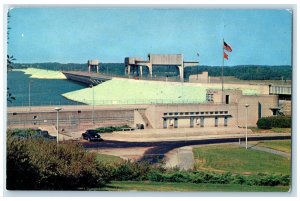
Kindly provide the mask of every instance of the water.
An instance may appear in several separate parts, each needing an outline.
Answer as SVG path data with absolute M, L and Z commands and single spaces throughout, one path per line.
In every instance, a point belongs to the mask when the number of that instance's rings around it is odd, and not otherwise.
M 14 71 L 9 71 L 7 78 L 7 86 L 12 96 L 16 98 L 16 100 L 13 100 L 11 104 L 10 102 L 7 103 L 8 107 L 15 106 L 29 106 L 29 81 L 31 82 L 30 87 L 30 100 L 31 98 L 30 104 L 31 106 L 54 105 L 70 105 L 83 104 L 76 102 L 64 98 L 61 94 L 72 91 L 82 89 L 87 87 L 79 83 L 73 82 L 68 80 L 54 79 L 42 79 L 30 78 L 29 79 L 30 75 L 25 75 L 24 72 Z

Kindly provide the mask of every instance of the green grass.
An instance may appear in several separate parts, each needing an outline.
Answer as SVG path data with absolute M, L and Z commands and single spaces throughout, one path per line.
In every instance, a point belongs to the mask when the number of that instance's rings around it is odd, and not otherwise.
M 257 133 L 291 133 L 291 128 L 276 128 L 266 129 L 262 129 L 255 127 L 250 127 L 249 129 L 253 130 L 252 131 L 252 132 Z
M 291 133 L 291 128 L 272 128 L 271 130 L 276 133 Z
M 233 184 L 204 184 L 182 183 L 174 183 L 160 182 L 156 182 L 138 181 L 140 182 L 132 181 L 114 181 L 103 188 L 97 189 L 92 189 L 90 190 L 109 191 L 150 191 L 155 192 L 159 191 L 164 192 L 218 192 L 289 192 L 289 186 L 277 186 L 273 187 L 267 186 L 253 186 Z
M 280 151 L 288 153 L 291 153 L 291 140 L 272 140 L 268 141 L 262 141 L 256 142 L 258 141 L 252 142 L 249 143 L 251 144 L 256 144 L 258 146 L 269 148 Z
M 123 161 L 124 160 L 119 157 L 111 155 L 103 154 L 97 154 L 96 158 L 96 162 L 97 161 L 101 163 L 105 163 L 110 164 L 115 163 L 119 163 Z
M 246 150 L 245 148 L 230 144 L 229 145 L 206 146 L 198 148 L 194 148 L 195 166 L 196 169 L 201 170 L 211 171 L 219 173 L 226 172 L 230 172 L 234 174 L 246 174 L 244 175 L 261 173 L 272 174 L 290 174 L 290 159 L 277 155 L 265 152 L 253 150 L 250 149 Z

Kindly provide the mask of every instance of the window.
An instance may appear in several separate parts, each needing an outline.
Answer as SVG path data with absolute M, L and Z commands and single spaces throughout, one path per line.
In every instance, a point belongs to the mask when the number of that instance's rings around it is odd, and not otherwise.
M 186 112 L 185 111 L 185 115 L 188 115 L 190 113 Z
M 180 115 L 183 115 L 185 113 L 181 112 L 180 111 Z
M 178 115 L 177 111 L 176 113 L 173 114 Z
M 204 114 L 204 112 L 201 112 L 201 114 Z
M 210 112 L 210 114 L 213 114 L 213 112 Z
M 228 114 L 228 111 L 223 112 L 226 114 Z
M 206 100 L 209 102 L 213 102 L 213 94 L 206 94 Z
M 195 112 L 190 112 L 191 115 L 195 114 L 193 113 Z
M 169 113 L 169 115 L 173 115 L 173 113 Z
M 196 112 L 197 116 L 199 113 L 200 112 Z
M 218 114 L 218 111 L 215 111 L 215 114 Z
M 220 111 L 220 114 L 223 114 L 223 111 Z
M 164 113 L 164 115 L 167 115 L 167 113 Z

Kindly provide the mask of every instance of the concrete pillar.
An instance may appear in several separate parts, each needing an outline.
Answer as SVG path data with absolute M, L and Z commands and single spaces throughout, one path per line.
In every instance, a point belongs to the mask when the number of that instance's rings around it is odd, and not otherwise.
M 132 66 L 128 65 L 127 68 L 127 74 L 130 75 L 130 67 Z
M 150 78 L 152 78 L 152 64 L 150 64 L 148 65 Z
M 179 71 L 179 75 L 181 83 L 182 82 L 184 81 L 184 73 L 183 75 L 184 69 L 182 65 L 180 65 L 179 67 L 178 65 Z
M 99 71 L 99 65 L 95 66 L 97 67 L 97 74 Z
M 88 65 L 89 73 L 91 71 L 91 67 L 92 66 Z
M 142 66 L 139 66 L 139 74 L 141 78 L 142 76 Z

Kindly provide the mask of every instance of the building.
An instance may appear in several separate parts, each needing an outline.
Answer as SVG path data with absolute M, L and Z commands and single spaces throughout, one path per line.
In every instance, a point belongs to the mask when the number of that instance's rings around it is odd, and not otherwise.
M 97 60 L 88 60 L 87 64 L 88 66 L 88 71 L 91 72 L 91 68 L 96 68 L 96 71 L 98 74 L 99 70 L 99 61 Z
M 257 120 L 262 117 L 276 115 L 276 108 L 278 108 L 278 95 L 257 95 L 253 96 L 243 95 L 241 90 L 224 90 L 223 94 L 221 90 L 207 90 L 206 99 L 206 103 L 200 104 L 161 104 L 149 105 L 145 111 L 143 116 L 146 121 L 140 122 L 149 125 L 153 128 L 180 128 L 213 127 L 244 127 L 246 123 L 246 110 L 248 110 L 248 125 L 251 126 L 256 127 Z M 244 106 L 247 104 L 249 105 L 248 109 Z
M 184 68 L 188 66 L 194 66 L 198 65 L 198 62 L 192 61 L 187 62 L 183 60 L 183 55 L 181 54 L 148 54 L 148 60 L 145 60 L 141 58 L 135 57 L 126 57 L 124 62 L 125 64 L 125 74 L 127 73 L 129 76 L 132 72 L 138 76 L 142 77 L 143 67 L 147 67 L 149 71 L 149 75 L 151 79 L 152 77 L 152 72 L 153 66 L 158 66 L 165 65 L 169 66 L 173 65 L 178 67 L 180 80 L 183 81 L 184 77 Z

